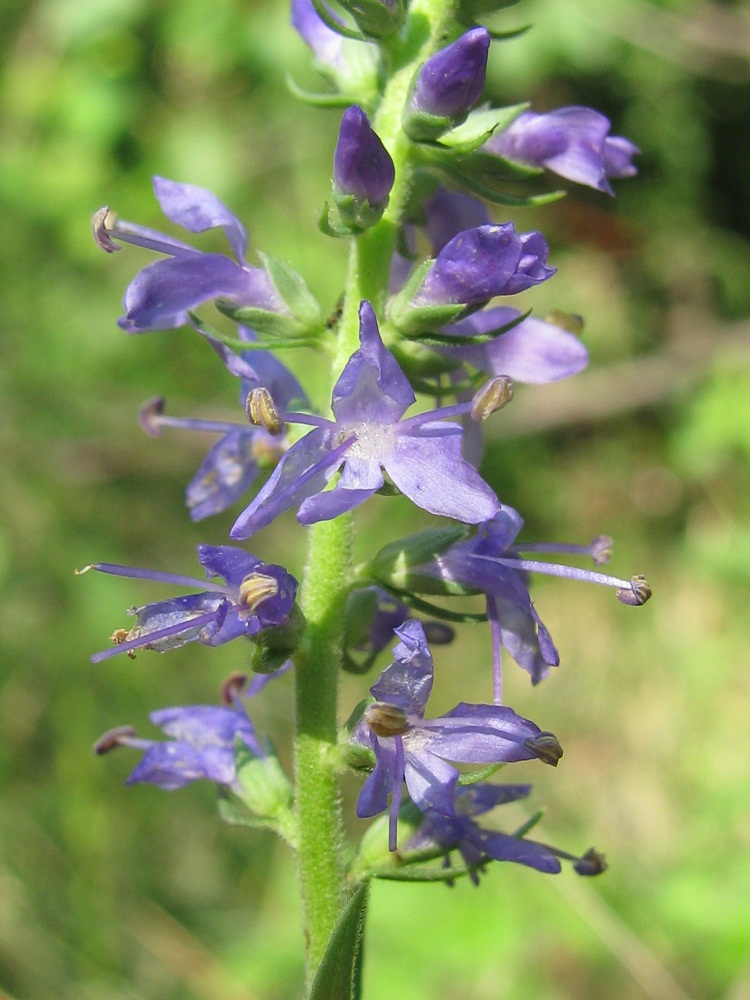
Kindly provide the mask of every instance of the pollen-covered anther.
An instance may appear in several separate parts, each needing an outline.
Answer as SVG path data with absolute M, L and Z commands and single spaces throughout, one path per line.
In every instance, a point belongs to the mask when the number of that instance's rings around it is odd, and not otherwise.
M 652 595 L 652 591 L 644 576 L 640 575 L 636 575 L 631 578 L 631 584 L 630 589 L 623 588 L 617 591 L 617 597 L 623 603 L 629 606 L 641 606 L 647 602 Z
M 487 420 L 489 416 L 506 406 L 513 399 L 514 385 L 512 380 L 509 376 L 501 375 L 488 380 L 474 396 L 470 412 L 471 418 L 477 422 L 482 423 Z
M 557 738 L 551 732 L 541 731 L 538 735 L 524 739 L 523 745 L 543 762 L 555 767 L 563 755 L 563 750 Z
M 118 251 L 122 248 L 112 240 L 110 236 L 111 230 L 106 227 L 107 219 L 110 214 L 109 206 L 104 206 L 96 211 L 92 217 L 92 235 L 97 245 L 103 250 L 108 253 L 113 253 Z
M 249 422 L 254 425 L 262 427 L 271 434 L 280 434 L 284 431 L 285 426 L 271 394 L 266 387 L 259 387 L 250 391 L 246 399 L 246 411 Z
M 396 706 L 381 702 L 374 702 L 365 709 L 364 716 L 365 722 L 376 735 L 382 737 L 391 737 L 405 733 L 408 729 L 406 712 Z
M 609 562 L 612 554 L 613 545 L 613 541 L 611 537 L 604 535 L 600 535 L 593 540 L 590 548 L 593 561 L 595 565 L 601 565 Z
M 139 422 L 142 429 L 148 434 L 153 437 L 157 437 L 161 435 L 162 430 L 161 421 L 158 419 L 163 415 L 165 407 L 165 401 L 164 397 L 155 397 L 150 399 L 142 405 L 139 411 Z
M 98 755 L 102 755 L 124 744 L 131 738 L 135 736 L 135 730 L 132 726 L 126 725 L 125 726 L 117 727 L 107 731 L 96 741 L 92 748 L 94 753 Z
M 584 876 L 595 876 L 600 874 L 606 870 L 607 866 L 605 856 L 592 847 L 585 852 L 581 857 L 574 862 L 573 867 L 577 874 Z
M 247 683 L 247 675 L 241 672 L 234 672 L 227 677 L 221 685 L 220 694 L 221 704 L 231 707 L 235 704 L 235 700 L 240 696 Z
M 238 604 L 245 606 L 253 613 L 266 600 L 277 595 L 279 591 L 279 583 L 274 577 L 260 573 L 252 573 L 244 578 L 239 587 L 239 595 Z

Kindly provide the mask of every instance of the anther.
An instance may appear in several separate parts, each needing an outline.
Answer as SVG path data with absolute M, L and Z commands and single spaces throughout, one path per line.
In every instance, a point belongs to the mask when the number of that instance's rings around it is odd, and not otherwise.
M 95 241 L 100 248 L 108 253 L 113 253 L 118 251 L 122 248 L 112 240 L 110 236 L 110 231 L 107 227 L 106 222 L 110 213 L 108 206 L 104 206 L 95 212 L 92 218 L 92 234 Z
M 641 606 L 647 602 L 652 595 L 652 591 L 644 576 L 638 575 L 631 577 L 631 584 L 630 589 L 623 588 L 617 591 L 617 597 L 623 603 L 629 606 Z
M 601 874 L 607 867 L 605 856 L 592 847 L 588 850 L 578 859 L 573 863 L 573 868 L 579 875 L 586 876 L 595 876 Z
M 258 387 L 250 391 L 246 399 L 246 413 L 251 424 L 262 427 L 271 434 L 280 434 L 284 431 L 285 426 L 271 394 L 266 387 Z
M 153 437 L 157 437 L 161 435 L 161 425 L 158 418 L 164 413 L 165 405 L 165 401 L 164 397 L 154 397 L 142 405 L 139 411 L 139 422 L 142 429 L 148 434 Z
M 234 706 L 236 698 L 240 696 L 247 683 L 247 675 L 241 672 L 234 672 L 225 679 L 221 686 L 220 693 L 221 704 L 227 706 Z
M 409 729 L 406 713 L 398 707 L 383 702 L 375 702 L 367 707 L 364 712 L 364 721 L 377 736 L 386 737 L 391 737 L 405 733 Z
M 132 726 L 126 725 L 120 727 L 114 728 L 104 733 L 95 743 L 92 748 L 94 753 L 98 755 L 102 755 L 126 743 L 131 738 L 135 736 L 136 732 Z
M 537 736 L 528 738 L 523 741 L 524 747 L 532 752 L 543 762 L 555 767 L 563 755 L 563 750 L 557 738 L 550 732 L 542 731 Z
M 243 579 L 239 588 L 239 598 L 238 603 L 247 607 L 251 612 L 255 612 L 259 605 L 266 600 L 278 594 L 279 588 L 279 583 L 274 577 L 260 573 L 252 573 Z
M 489 416 L 506 406 L 513 398 L 514 387 L 512 379 L 508 376 L 502 375 L 490 379 L 480 388 L 473 398 L 470 412 L 471 418 L 477 422 L 482 423 L 487 420 Z

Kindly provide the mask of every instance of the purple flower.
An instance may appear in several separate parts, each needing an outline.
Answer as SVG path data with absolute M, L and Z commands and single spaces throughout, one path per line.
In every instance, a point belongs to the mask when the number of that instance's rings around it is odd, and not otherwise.
M 461 233 L 485 225 L 491 224 L 491 219 L 486 206 L 483 202 L 469 195 L 439 187 L 424 203 L 426 222 L 425 231 L 432 245 L 433 255 L 437 257 L 446 245 Z
M 421 623 L 411 620 L 394 630 L 401 641 L 394 649 L 395 659 L 370 690 L 376 701 L 368 706 L 352 737 L 355 742 L 372 748 L 377 764 L 362 788 L 357 805 L 357 816 L 372 816 L 387 809 L 387 797 L 391 793 L 389 848 L 396 850 L 396 826 L 404 781 L 414 804 L 422 811 L 430 809 L 451 817 L 455 815 L 454 800 L 459 772 L 449 761 L 460 763 L 500 763 L 538 758 L 555 765 L 562 753 L 556 739 L 507 707 L 461 703 L 438 719 L 424 720 L 424 711 L 433 684 L 433 663 Z
M 80 572 L 92 569 L 113 575 L 158 581 L 184 587 L 202 587 L 201 592 L 133 608 L 130 612 L 136 616 L 137 624 L 129 630 L 118 629 L 114 635 L 115 647 L 92 656 L 92 662 L 99 662 L 117 654 L 141 648 L 163 651 L 194 641 L 216 647 L 239 637 L 251 637 L 286 624 L 293 609 L 298 582 L 280 566 L 265 563 L 243 550 L 227 546 L 198 545 L 198 556 L 209 578 L 220 577 L 226 582 L 221 584 L 150 570 L 103 563 L 92 564 Z
M 196 780 L 208 780 L 239 790 L 236 762 L 236 749 L 238 742 L 245 745 L 252 754 L 262 758 L 264 754 L 257 740 L 253 726 L 245 711 L 244 700 L 238 694 L 247 679 L 242 675 L 233 675 L 223 686 L 225 706 L 199 705 L 161 709 L 150 714 L 149 719 L 173 740 L 166 742 L 138 738 L 131 726 L 125 726 L 105 733 L 94 746 L 95 753 L 103 754 L 122 745 L 145 752 L 143 758 L 126 780 L 125 784 L 150 783 L 168 791 L 176 790 Z M 263 688 L 269 680 L 283 672 L 284 668 L 274 673 L 256 678 L 247 690 L 246 697 L 251 697 Z
M 274 468 L 291 445 L 287 432 L 271 433 L 264 428 L 247 424 L 172 417 L 164 415 L 164 399 L 158 398 L 147 403 L 141 410 L 141 425 L 150 435 L 157 436 L 167 427 L 222 435 L 210 450 L 187 488 L 186 501 L 192 520 L 197 521 L 225 510 L 249 489 L 262 470 Z M 268 351 L 243 351 L 242 360 L 252 361 L 255 379 L 241 378 L 240 403 L 244 413 L 247 394 L 259 384 L 267 388 L 282 405 L 306 408 L 309 403 L 299 383 L 289 370 Z M 249 341 L 255 340 L 252 331 L 239 326 L 240 337 Z
M 468 31 L 455 42 L 438 52 L 425 62 L 418 72 L 407 107 L 407 117 L 423 113 L 435 117 L 453 119 L 465 115 L 480 98 L 484 89 L 490 40 L 489 32 L 485 28 L 479 27 Z
M 572 376 L 585 368 L 588 362 L 588 353 L 578 337 L 554 323 L 530 317 L 519 321 L 521 314 L 517 309 L 501 306 L 474 313 L 458 322 L 442 327 L 439 333 L 456 338 L 455 344 L 434 348 L 444 355 L 493 375 L 506 375 L 515 381 L 535 384 L 548 383 Z M 484 343 L 461 344 L 462 338 L 469 338 L 506 327 L 515 323 L 507 330 Z
M 492 136 L 482 149 L 506 159 L 548 169 L 569 180 L 589 186 L 609 194 L 614 194 L 608 179 L 632 177 L 637 171 L 631 160 L 640 150 L 626 138 L 609 136 L 610 122 L 603 114 L 589 108 L 570 105 L 541 115 L 527 110 L 520 114 L 507 129 Z
M 526 797 L 532 787 L 528 785 L 494 785 L 479 783 L 457 789 L 454 802 L 456 815 L 450 816 L 431 810 L 426 810 L 423 822 L 404 848 L 405 852 L 415 851 L 420 852 L 438 848 L 444 851 L 458 850 L 469 872 L 469 876 L 474 884 L 478 884 L 479 878 L 477 867 L 489 859 L 519 863 L 547 873 L 558 873 L 561 868 L 556 852 L 545 845 L 506 833 L 483 829 L 473 818 L 501 805 Z
M 559 564 L 524 559 L 521 552 L 533 552 L 589 555 L 597 565 L 608 560 L 612 542 L 605 536 L 597 537 L 589 546 L 543 543 L 513 544 L 524 522 L 513 508 L 503 505 L 498 514 L 480 527 L 473 538 L 452 545 L 431 563 L 415 568 L 417 572 L 454 584 L 459 584 L 486 595 L 488 616 L 493 631 L 494 693 L 497 704 L 502 700 L 500 646 L 506 648 L 514 659 L 527 671 L 535 685 L 546 676 L 550 667 L 558 665 L 559 655 L 549 633 L 537 614 L 528 592 L 527 573 L 537 572 L 615 587 L 622 603 L 637 605 L 645 603 L 651 592 L 642 576 L 624 580 L 602 573 Z
M 447 243 L 439 253 L 413 300 L 417 306 L 453 303 L 471 306 L 486 302 L 495 296 L 513 294 L 523 291 L 548 279 L 557 269 L 547 266 L 548 246 L 542 234 L 536 231 L 518 235 L 512 222 L 500 225 L 482 225 L 462 232 Z
M 346 196 L 354 197 L 355 202 L 368 203 L 373 208 L 383 209 L 386 205 L 395 177 L 395 169 L 391 157 L 374 131 L 364 111 L 359 106 L 355 105 L 346 110 L 342 118 L 334 159 L 334 183 L 337 201 Z
M 248 237 L 243 225 L 213 193 L 201 187 L 174 182 L 157 176 L 153 179 L 155 193 L 164 214 L 172 221 L 195 233 L 218 227 L 223 228 L 236 260 L 221 254 L 202 252 L 187 244 L 159 232 L 124 221 L 117 221 L 108 229 L 106 225 L 107 211 L 103 210 L 94 217 L 95 236 L 102 247 L 109 250 L 119 249 L 113 240 L 130 243 L 166 255 L 168 259 L 158 261 L 144 268 L 128 286 L 123 302 L 126 313 L 118 322 L 126 332 L 135 333 L 182 326 L 190 323 L 189 312 L 206 302 L 220 300 L 233 308 L 252 307 L 288 316 L 292 315 L 278 294 L 267 272 L 249 265 L 245 259 Z
M 500 508 L 497 499 L 472 466 L 461 457 L 461 428 L 454 423 L 440 423 L 441 418 L 459 416 L 470 411 L 471 404 L 461 404 L 400 419 L 416 397 L 394 356 L 383 346 L 373 308 L 365 301 L 360 306 L 360 349 L 351 357 L 334 387 L 332 404 L 335 421 L 303 414 L 282 414 L 283 419 L 312 425 L 314 429 L 291 447 L 255 499 L 240 516 L 231 531 L 232 538 L 245 539 L 289 508 L 299 506 L 298 519 L 303 525 L 337 517 L 364 502 L 384 485 L 383 469 L 398 489 L 418 506 L 430 512 L 475 524 L 491 516 Z M 333 489 L 325 489 L 329 479 L 338 468 L 343 469 Z

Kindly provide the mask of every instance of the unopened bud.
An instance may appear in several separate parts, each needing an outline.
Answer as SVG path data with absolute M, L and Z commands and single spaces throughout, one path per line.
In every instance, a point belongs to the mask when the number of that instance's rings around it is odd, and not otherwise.
M 104 206 L 95 212 L 92 218 L 92 234 L 95 241 L 100 248 L 108 253 L 113 253 L 118 251 L 122 248 L 112 240 L 110 236 L 110 231 L 105 224 L 109 214 L 109 206 Z
M 595 876 L 600 874 L 606 870 L 607 866 L 604 855 L 592 847 L 573 863 L 573 868 L 577 874 L 584 876 Z
M 423 622 L 425 636 L 429 645 L 446 645 L 451 643 L 455 637 L 455 630 L 449 625 L 443 622 L 430 620 Z
M 266 387 L 258 387 L 249 392 L 246 401 L 246 413 L 251 424 L 262 427 L 271 434 L 281 434 L 285 428 L 284 422 L 281 417 L 271 394 Z
M 243 579 L 239 587 L 239 598 L 238 603 L 243 605 L 254 613 L 263 601 L 277 595 L 279 591 L 279 582 L 274 577 L 260 573 L 251 573 Z
M 102 755 L 122 745 L 135 735 L 136 731 L 132 726 L 126 725 L 106 731 L 96 742 L 92 748 L 94 753 L 98 755 Z
M 164 412 L 165 405 L 165 401 L 164 397 L 154 397 L 142 405 L 139 411 L 139 422 L 142 429 L 148 434 L 153 437 L 157 437 L 161 435 L 161 425 L 158 419 Z
M 408 730 L 407 717 L 403 710 L 395 706 L 381 702 L 375 702 L 367 707 L 364 712 L 364 721 L 377 736 L 390 737 L 403 734 Z
M 528 738 L 524 740 L 523 745 L 534 754 L 543 762 L 555 767 L 563 755 L 563 750 L 554 734 L 542 730 L 537 736 Z
M 220 693 L 220 699 L 222 704 L 226 706 L 233 706 L 236 698 L 240 696 L 247 683 L 247 675 L 241 672 L 234 672 L 225 679 L 221 686 Z
M 623 603 L 629 606 L 641 606 L 647 602 L 652 595 L 652 591 L 644 576 L 639 575 L 631 577 L 631 589 L 622 588 L 617 591 L 617 597 Z
M 471 418 L 477 422 L 482 423 L 487 420 L 490 415 L 506 406 L 513 399 L 514 385 L 512 380 L 509 376 L 501 375 L 488 380 L 474 396 L 470 412 Z

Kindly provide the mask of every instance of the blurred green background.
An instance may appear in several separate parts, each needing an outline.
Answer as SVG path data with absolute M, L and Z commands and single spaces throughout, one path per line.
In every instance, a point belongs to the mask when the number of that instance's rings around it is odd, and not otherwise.
M 521 765 L 511 778 L 536 782 L 532 806 L 546 809 L 540 837 L 577 852 L 595 843 L 611 865 L 595 882 L 495 865 L 479 887 L 375 885 L 367 947 L 367 1000 L 643 1000 L 746 1000 L 750 995 L 750 693 L 748 603 L 750 576 L 750 196 L 750 10 L 746 3 L 661 0 L 528 0 L 497 20 L 504 29 L 534 22 L 524 38 L 494 47 L 487 89 L 504 104 L 531 98 L 539 111 L 574 102 L 597 106 L 642 149 L 639 179 L 618 183 L 616 200 L 579 188 L 555 206 L 511 216 L 524 230 L 538 226 L 549 236 L 558 275 L 526 300 L 540 316 L 553 307 L 584 314 L 592 369 L 566 384 L 518 390 L 512 406 L 493 421 L 484 471 L 503 500 L 523 512 L 526 538 L 586 541 L 602 531 L 615 536 L 614 572 L 646 574 L 656 595 L 644 609 L 625 609 L 608 593 L 563 581 L 536 581 L 535 602 L 560 646 L 564 665 L 535 691 L 512 664 L 506 672 L 511 705 L 560 737 L 567 754 L 557 771 Z M 164 394 L 171 413 L 236 416 L 236 385 L 198 338 L 182 331 L 128 338 L 115 327 L 123 288 L 148 255 L 129 249 L 109 259 L 90 242 L 89 215 L 105 202 L 127 219 L 162 226 L 149 183 L 152 173 L 211 187 L 248 223 L 253 245 L 294 262 L 328 310 L 340 295 L 345 248 L 317 233 L 313 214 L 327 195 L 338 113 L 305 109 L 285 93 L 284 72 L 315 88 L 318 83 L 281 0 L 43 0 L 0 8 L 0 324 L 3 472 L 0 478 L 0 781 L 0 997 L 18 1000 L 288 1000 L 301 991 L 300 931 L 292 865 L 273 837 L 220 824 L 211 786 L 196 785 L 175 794 L 121 784 L 136 758 L 127 751 L 96 760 L 89 745 L 106 728 L 128 722 L 150 735 L 149 709 L 215 700 L 221 678 L 243 665 L 243 650 L 195 647 L 90 666 L 128 606 L 162 596 L 163 588 L 111 578 L 73 578 L 73 568 L 98 559 L 194 574 L 197 542 L 223 543 L 233 514 L 191 526 L 181 496 L 209 442 L 173 432 L 154 442 L 138 430 L 136 408 L 151 395 Z M 467 627 L 440 657 L 432 710 L 488 697 L 488 636 Z M 380 542 L 426 523 L 401 500 L 377 499 L 363 512 L 362 523 Z M 290 517 L 262 532 L 255 551 L 299 573 L 304 530 Z M 259 698 L 254 718 L 284 746 L 290 722 L 290 679 L 286 678 Z M 346 713 L 365 690 L 361 678 L 345 683 Z

